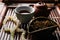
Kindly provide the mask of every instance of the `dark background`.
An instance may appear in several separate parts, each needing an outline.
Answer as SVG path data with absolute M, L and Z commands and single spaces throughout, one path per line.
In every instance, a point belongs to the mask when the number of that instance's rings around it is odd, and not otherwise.
M 11 2 L 41 2 L 39 1 L 45 2 L 49 2 L 47 3 L 51 2 L 55 2 L 55 0 L 3 0 L 3 2 L 8 2 L 6 1 Z

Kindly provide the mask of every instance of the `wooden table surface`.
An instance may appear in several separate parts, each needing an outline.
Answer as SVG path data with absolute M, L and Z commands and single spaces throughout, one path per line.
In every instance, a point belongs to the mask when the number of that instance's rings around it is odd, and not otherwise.
M 1 32 L 0 32 L 0 40 L 10 40 L 10 34 L 8 34 L 3 31 L 3 27 L 4 27 L 4 25 L 2 25 Z M 60 24 L 60 21 L 59 20 L 60 20 L 60 18 L 53 18 L 53 17 L 60 17 L 60 16 L 58 16 L 58 14 L 55 13 L 54 14 L 52 10 L 50 14 L 49 17 L 51 20 L 55 21 L 56 23 Z M 7 10 L 7 12 L 6 12 L 6 16 L 16 15 L 15 14 L 13 14 L 13 9 L 10 8 Z M 5 26 L 5 27 L 10 27 L 11 25 L 14 26 L 13 22 L 10 21 L 10 22 L 9 22 L 6 24 L 7 26 Z M 20 39 L 20 36 L 17 34 L 17 35 L 16 34 L 14 40 L 19 40 Z M 16 7 L 16 5 L 14 4 L 8 6 L 8 7 Z M 19 5 L 24 5 L 25 4 L 25 5 L 30 5 L 26 3 L 20 4 Z M 60 34 L 59 28 L 57 28 L 57 32 L 58 32 L 58 34 Z M 34 4 L 33 2 L 32 4 Z M 13 5 L 15 5 L 13 6 Z M 12 24 L 13 24 L 13 25 Z M 57 35 L 58 36 L 58 35 Z M 59 36 L 60 36 L 60 35 Z M 59 38 L 59 37 L 58 37 Z

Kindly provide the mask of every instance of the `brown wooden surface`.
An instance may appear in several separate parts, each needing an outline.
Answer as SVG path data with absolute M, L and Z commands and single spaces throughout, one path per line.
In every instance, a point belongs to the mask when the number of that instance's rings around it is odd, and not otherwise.
M 39 1 L 48 2 L 54 2 L 56 0 L 3 0 L 3 2 L 9 2 L 7 1 L 12 2 L 41 2 Z

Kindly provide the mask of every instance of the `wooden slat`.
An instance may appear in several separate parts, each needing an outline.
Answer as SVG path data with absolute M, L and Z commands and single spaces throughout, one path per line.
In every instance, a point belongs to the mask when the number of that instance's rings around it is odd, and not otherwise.
M 0 28 L 1 28 L 3 20 L 5 16 L 5 13 L 7 8 L 8 7 L 4 6 L 2 11 L 0 13 Z

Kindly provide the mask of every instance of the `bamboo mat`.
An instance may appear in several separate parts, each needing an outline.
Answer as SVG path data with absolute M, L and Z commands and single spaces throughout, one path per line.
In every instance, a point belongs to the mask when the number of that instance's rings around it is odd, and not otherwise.
M 0 36 L 0 40 L 10 40 L 10 36 L 11 38 L 10 34 L 8 34 L 3 31 L 3 27 L 14 27 L 16 25 L 12 22 L 10 21 L 5 24 L 7 25 L 3 25 L 1 29 Z M 49 16 L 50 19 L 56 22 L 59 26 L 60 27 L 59 23 L 60 25 L 60 18 L 59 14 L 56 14 L 58 13 L 54 10 L 52 10 Z M 16 17 L 16 14 L 12 11 L 14 10 L 10 8 L 10 10 L 9 8 L 6 14 L 5 18 L 9 16 L 11 16 L 11 15 Z M 57 40 L 59 40 L 60 32 L 58 27 L 56 31 L 55 31 L 57 38 Z M 16 36 L 15 34 L 14 40 L 20 40 L 20 35 L 18 33 Z M 59 35 L 57 35 L 58 32 Z
M 15 24 L 12 22 L 10 21 L 5 24 L 7 25 L 3 25 L 1 29 L 0 36 L 0 40 L 10 40 L 10 36 L 11 38 L 10 34 L 8 34 L 3 31 L 3 27 L 15 27 Z M 7 13 L 5 17 L 5 18 L 9 16 L 11 16 L 11 15 L 16 17 L 15 13 L 13 13 L 13 9 L 8 9 Z M 20 40 L 20 35 L 18 34 L 16 34 L 14 40 Z
M 56 9 L 55 9 L 51 11 L 49 17 L 47 18 L 49 18 L 57 23 L 59 27 L 57 27 L 57 29 L 55 31 L 55 35 L 56 33 L 57 40 L 60 40 L 60 16 L 57 11 Z

